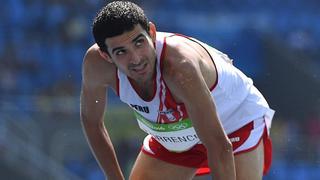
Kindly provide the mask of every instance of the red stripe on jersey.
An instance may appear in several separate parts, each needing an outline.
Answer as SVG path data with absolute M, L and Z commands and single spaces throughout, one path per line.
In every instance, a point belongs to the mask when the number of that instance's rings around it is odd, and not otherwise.
M 162 68 L 165 54 L 166 46 L 166 37 L 164 37 L 163 46 L 161 53 L 159 62 L 160 66 L 160 83 L 159 98 L 160 102 L 159 106 L 159 110 L 157 119 L 157 123 L 161 123 L 161 116 L 160 111 L 164 110 L 163 109 L 163 105 L 162 98 L 163 94 L 162 92 L 164 87 L 163 86 L 161 82 L 162 82 Z
M 161 86 L 160 93 L 160 104 L 158 117 L 157 122 L 162 123 L 171 123 L 187 118 L 187 113 L 184 105 L 176 103 L 176 102 L 173 97 L 163 78 L 163 69 L 164 57 L 166 46 L 166 39 L 165 37 L 164 41 L 160 64 L 160 71 L 161 75 L 160 80 L 160 88 Z

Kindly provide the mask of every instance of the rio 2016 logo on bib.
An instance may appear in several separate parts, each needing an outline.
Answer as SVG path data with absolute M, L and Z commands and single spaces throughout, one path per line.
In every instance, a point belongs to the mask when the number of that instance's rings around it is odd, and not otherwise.
M 188 125 L 187 123 L 181 123 L 177 124 L 169 125 L 168 128 L 177 131 L 175 130 L 180 130 L 185 129 L 189 126 Z

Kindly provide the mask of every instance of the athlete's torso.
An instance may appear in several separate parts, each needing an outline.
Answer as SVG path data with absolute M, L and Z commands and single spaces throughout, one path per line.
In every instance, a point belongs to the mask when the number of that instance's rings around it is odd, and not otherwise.
M 190 41 L 193 41 L 203 47 L 214 63 L 214 66 L 217 77 L 216 83 L 210 87 L 208 87 L 214 100 L 219 118 L 226 132 L 227 133 L 231 133 L 244 125 L 257 118 L 264 116 L 265 113 L 270 110 L 267 103 L 259 91 L 254 87 L 251 79 L 246 76 L 229 62 L 229 58 L 224 54 L 217 50 L 205 44 L 190 38 Z M 188 118 L 186 110 L 183 104 L 175 101 L 169 89 L 165 83 L 162 72 L 162 65 L 165 60 L 162 53 L 166 45 L 166 38 L 170 36 L 174 36 L 174 34 L 157 32 L 156 49 L 157 56 L 155 82 L 155 92 L 153 98 L 148 101 L 143 100 L 131 84 L 127 76 L 119 70 L 117 72 L 118 84 L 117 89 L 120 99 L 134 109 L 134 111 L 147 120 L 151 122 L 162 124 L 173 123 Z

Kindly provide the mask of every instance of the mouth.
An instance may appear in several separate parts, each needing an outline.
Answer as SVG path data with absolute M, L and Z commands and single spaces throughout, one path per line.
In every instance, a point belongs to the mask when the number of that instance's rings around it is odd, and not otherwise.
M 147 63 L 144 63 L 142 64 L 132 68 L 133 71 L 139 74 L 144 74 L 147 66 Z

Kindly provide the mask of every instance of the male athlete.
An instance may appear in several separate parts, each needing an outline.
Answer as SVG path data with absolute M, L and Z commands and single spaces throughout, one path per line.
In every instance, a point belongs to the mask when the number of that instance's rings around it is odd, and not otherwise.
M 93 33 L 96 43 L 89 48 L 84 58 L 83 67 L 83 80 L 81 96 L 81 118 L 83 127 L 92 151 L 108 179 L 124 179 L 111 141 L 104 125 L 104 111 L 107 103 L 106 94 L 109 89 L 114 90 L 121 100 L 129 105 L 134 111 L 139 127 L 148 134 L 144 140 L 142 147 L 130 175 L 130 179 L 135 180 L 178 180 L 191 179 L 196 175 L 207 174 L 211 173 L 214 180 L 255 180 L 262 179 L 263 174 L 269 169 L 271 162 L 271 143 L 269 137 L 269 130 L 274 111 L 270 109 L 262 94 L 254 87 L 251 79 L 246 76 L 234 66 L 228 56 L 213 48 L 193 38 L 171 33 L 157 32 L 154 24 L 148 21 L 142 9 L 132 2 L 116 1 L 108 4 L 98 13 L 93 22 Z

